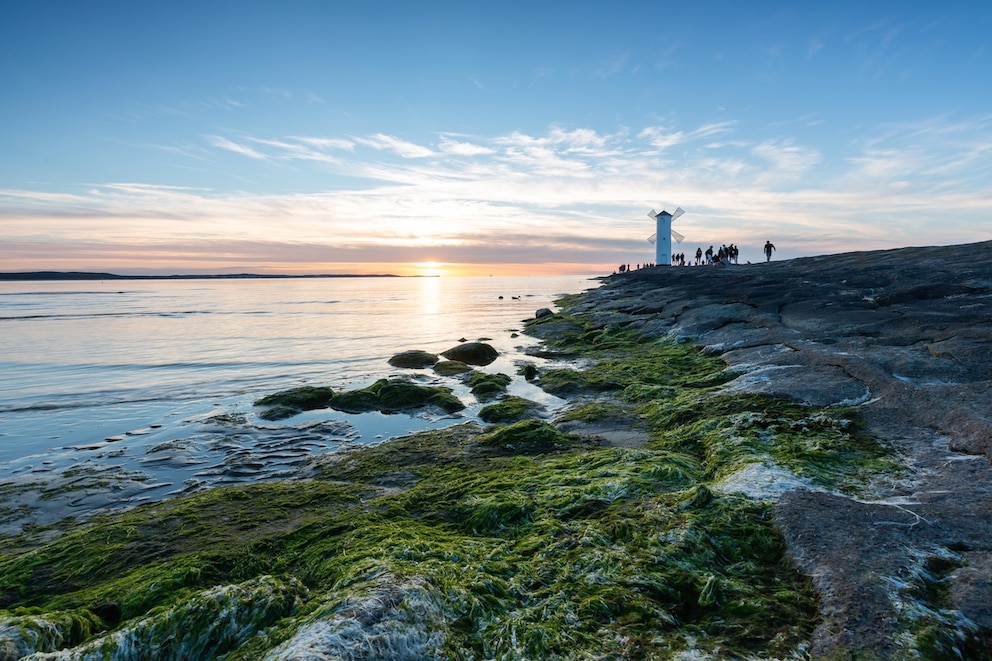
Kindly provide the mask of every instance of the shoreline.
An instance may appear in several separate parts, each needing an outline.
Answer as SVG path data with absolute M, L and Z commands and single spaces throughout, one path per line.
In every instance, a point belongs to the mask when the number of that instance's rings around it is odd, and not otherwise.
M 34 271 L 30 272 L 0 272 L 0 282 L 47 281 L 82 281 L 105 280 L 181 280 L 256 279 L 303 279 L 326 278 L 397 278 L 402 277 L 419 278 L 440 276 L 402 276 L 390 274 L 308 274 L 300 275 L 243 273 L 239 274 L 185 274 L 163 275 L 133 275 L 93 272 Z
M 0 607 L 18 604 L 70 608 L 88 623 L 72 646 L 108 644 L 108 631 L 154 646 L 166 630 L 190 654 L 205 625 L 188 618 L 220 589 L 240 592 L 253 607 L 235 619 L 238 630 L 264 633 L 232 641 L 231 659 L 395 649 L 398 643 L 422 656 L 538 657 L 692 655 L 714 658 L 919 654 L 986 654 L 992 622 L 987 601 L 992 533 L 988 528 L 990 410 L 987 401 L 992 366 L 966 358 L 989 354 L 992 244 L 977 245 L 981 263 L 960 264 L 958 247 L 858 253 L 722 269 L 644 269 L 562 300 L 560 313 L 528 324 L 528 332 L 544 340 L 540 355 L 551 360 L 536 376 L 542 388 L 571 402 L 550 420 L 531 417 L 485 428 L 471 422 L 314 460 L 309 479 L 211 490 L 106 518 L 25 555 L 9 545 L 0 560 Z M 107 567 L 60 566 L 73 577 L 71 590 L 43 579 L 47 570 L 95 545 L 104 549 Z M 110 598 L 118 617 L 101 616 Z M 19 582 L 34 575 L 29 596 Z M 217 618 L 229 607 L 214 600 Z

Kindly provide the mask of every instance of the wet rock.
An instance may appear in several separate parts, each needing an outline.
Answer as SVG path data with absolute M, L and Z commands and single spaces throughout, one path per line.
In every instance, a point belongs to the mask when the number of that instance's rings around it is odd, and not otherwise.
M 392 356 L 387 362 L 394 367 L 417 369 L 431 367 L 439 360 L 437 355 L 426 351 L 418 350 L 408 350 Z
M 472 367 L 463 362 L 454 360 L 445 360 L 435 363 L 433 368 L 436 373 L 442 376 L 454 376 L 473 371 Z
M 331 388 L 323 387 L 304 386 L 280 392 L 263 397 L 255 401 L 255 406 L 282 406 L 304 410 L 309 410 L 325 408 L 334 396 L 334 392 Z
M 441 353 L 442 356 L 450 360 L 460 361 L 469 365 L 483 366 L 488 365 L 494 361 L 498 357 L 499 353 L 489 344 L 482 342 L 465 342 Z
M 358 413 L 372 411 L 380 411 L 387 412 L 414 409 L 426 406 L 436 406 L 449 413 L 460 411 L 466 407 L 451 392 L 448 388 L 417 384 L 404 379 L 381 379 L 366 388 L 337 394 L 330 403 L 331 408 L 351 413 Z
M 496 403 L 485 406 L 479 411 L 479 418 L 486 423 L 504 423 L 517 421 L 531 417 L 543 411 L 544 407 L 539 403 L 523 398 L 515 396 L 510 396 Z
M 485 401 L 502 395 L 506 393 L 508 387 L 512 380 L 510 376 L 501 373 L 491 374 L 476 372 L 469 376 L 468 382 L 471 387 L 471 392 L 481 401 Z
M 961 658 L 988 658 L 992 627 L 988 604 L 992 528 L 986 515 L 992 487 L 992 332 L 992 241 L 977 244 L 849 253 L 717 269 L 641 269 L 580 296 L 576 303 L 594 310 L 598 324 L 621 324 L 645 337 L 695 343 L 709 355 L 720 355 L 739 375 L 724 387 L 731 393 L 762 393 L 818 405 L 856 407 L 868 433 L 892 446 L 910 474 L 905 484 L 878 484 L 875 489 L 888 497 L 855 499 L 836 494 L 814 493 L 780 478 L 785 491 L 775 507 L 776 522 L 794 562 L 810 576 L 821 596 L 820 621 L 808 651 L 813 658 L 896 658 L 910 653 L 894 634 L 906 612 L 898 610 L 891 586 L 919 573 L 920 560 L 940 549 L 960 567 L 938 579 L 951 604 L 922 604 L 929 609 L 957 608 L 971 624 L 934 629 Z M 528 330 L 550 341 L 568 329 L 532 322 Z

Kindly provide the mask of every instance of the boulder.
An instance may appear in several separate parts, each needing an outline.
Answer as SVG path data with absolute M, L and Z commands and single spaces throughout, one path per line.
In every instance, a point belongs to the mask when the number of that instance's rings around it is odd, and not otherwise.
M 450 360 L 459 361 L 471 365 L 484 366 L 490 364 L 498 357 L 499 353 L 489 344 L 482 342 L 465 342 L 441 353 L 442 356 Z
M 541 308 L 536 310 L 535 315 L 535 319 L 540 319 L 546 317 L 552 316 L 553 312 L 548 308 Z
M 460 361 L 442 360 L 434 364 L 433 368 L 436 373 L 442 376 L 454 376 L 473 371 L 472 367 Z
M 417 369 L 425 368 L 433 366 L 439 360 L 437 355 L 426 351 L 418 350 L 408 350 L 392 356 L 387 362 L 394 367 Z
M 370 411 L 380 411 L 385 412 L 409 410 L 427 406 L 435 406 L 450 414 L 466 408 L 452 393 L 449 388 L 417 384 L 403 379 L 381 379 L 362 389 L 339 393 L 330 402 L 331 408 L 349 413 L 360 413 Z

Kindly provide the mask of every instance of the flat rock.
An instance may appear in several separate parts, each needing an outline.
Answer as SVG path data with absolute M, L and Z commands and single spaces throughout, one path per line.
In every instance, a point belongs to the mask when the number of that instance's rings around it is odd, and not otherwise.
M 812 658 L 852 658 L 869 649 L 873 658 L 899 658 L 907 651 L 893 638 L 901 613 L 895 586 L 933 565 L 952 568 L 936 577 L 946 589 L 950 606 L 976 627 L 960 635 L 967 653 L 992 640 L 992 510 L 992 275 L 992 241 L 977 244 L 858 252 L 731 267 L 647 268 L 606 280 L 604 286 L 579 296 L 575 306 L 594 311 L 596 324 L 618 324 L 638 331 L 641 335 L 694 343 L 708 354 L 721 356 L 740 375 L 725 386 L 731 392 L 755 392 L 787 397 L 819 406 L 856 405 L 872 436 L 892 446 L 905 461 L 908 477 L 897 484 L 877 484 L 876 499 L 858 499 L 810 490 L 782 479 L 774 516 L 794 563 L 809 575 L 821 595 L 820 623 L 808 650 Z M 533 328 L 541 338 L 570 330 L 549 324 Z

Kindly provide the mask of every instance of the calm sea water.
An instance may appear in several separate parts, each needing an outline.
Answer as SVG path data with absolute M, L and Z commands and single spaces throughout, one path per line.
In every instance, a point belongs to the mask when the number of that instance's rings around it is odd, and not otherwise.
M 521 334 L 523 320 L 561 295 L 597 286 L 588 276 L 546 277 L 369 278 L 35 282 L 0 282 L 0 475 L 63 475 L 68 471 L 131 471 L 152 498 L 185 487 L 271 475 L 291 469 L 304 454 L 334 450 L 343 443 L 368 443 L 411 431 L 471 419 L 481 406 L 455 381 L 438 379 L 431 371 L 396 370 L 387 364 L 389 356 L 409 348 L 440 352 L 468 339 L 487 338 L 503 355 L 484 370 L 515 374 L 522 348 L 535 343 Z M 347 389 L 362 387 L 380 377 L 416 373 L 454 388 L 469 407 L 463 414 L 450 417 L 368 414 L 352 416 L 332 411 L 312 412 L 277 423 L 262 422 L 251 403 L 262 395 L 305 384 Z M 511 387 L 516 393 L 555 406 L 554 399 L 518 378 Z

